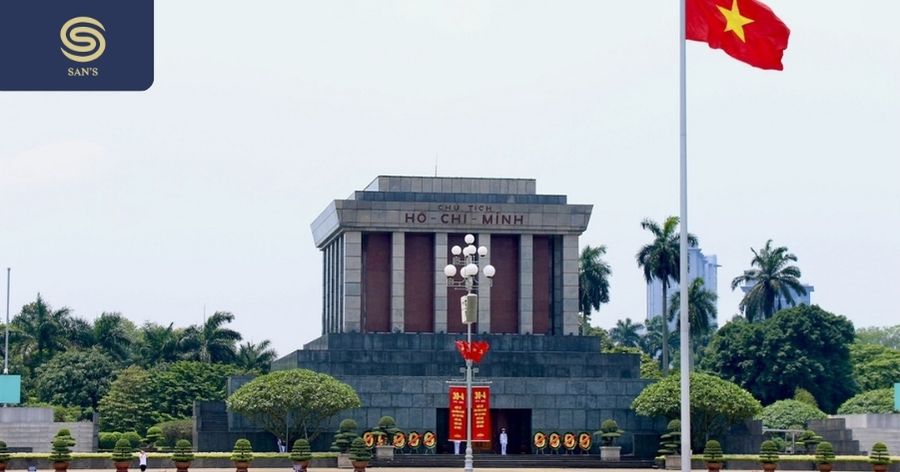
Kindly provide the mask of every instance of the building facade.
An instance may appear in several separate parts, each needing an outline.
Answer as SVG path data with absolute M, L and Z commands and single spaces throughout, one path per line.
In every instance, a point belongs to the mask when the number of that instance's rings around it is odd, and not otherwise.
M 701 248 L 691 247 L 688 250 L 688 273 L 689 283 L 700 277 L 704 282 L 705 289 L 717 295 L 717 276 L 718 264 L 716 255 L 704 255 Z M 647 320 L 662 315 L 662 282 L 654 277 L 647 285 L 646 292 Z M 670 298 L 680 290 L 680 283 L 670 278 L 667 293 Z M 671 306 L 671 298 L 666 306 Z

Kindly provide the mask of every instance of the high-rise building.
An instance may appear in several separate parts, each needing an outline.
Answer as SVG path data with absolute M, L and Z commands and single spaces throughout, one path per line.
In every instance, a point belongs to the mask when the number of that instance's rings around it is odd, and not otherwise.
M 716 255 L 705 256 L 701 249 L 696 247 L 689 247 L 688 252 L 688 273 L 689 283 L 700 277 L 704 282 L 704 286 L 707 291 L 717 294 L 717 271 L 718 267 Z M 654 277 L 646 286 L 647 308 L 646 316 L 648 320 L 654 317 L 662 315 L 662 282 Z M 681 289 L 678 282 L 670 278 L 667 293 L 668 298 L 667 309 L 671 306 L 671 297 Z

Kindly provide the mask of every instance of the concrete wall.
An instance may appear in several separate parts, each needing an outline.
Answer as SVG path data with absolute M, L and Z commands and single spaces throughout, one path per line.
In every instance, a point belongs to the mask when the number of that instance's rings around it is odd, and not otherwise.
M 97 424 L 92 422 L 60 423 L 53 423 L 53 410 L 49 408 L 17 408 L 0 408 L 0 437 L 6 442 L 8 447 L 18 450 L 28 450 L 32 452 L 49 452 L 51 448 L 51 442 L 58 430 L 65 428 L 69 429 L 76 443 L 72 450 L 78 452 L 92 452 L 97 450 Z

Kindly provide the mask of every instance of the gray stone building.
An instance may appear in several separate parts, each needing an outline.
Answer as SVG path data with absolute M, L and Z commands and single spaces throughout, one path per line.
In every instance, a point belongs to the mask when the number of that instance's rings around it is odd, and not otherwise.
M 462 360 L 454 344 L 467 329 L 461 318 L 460 292 L 450 288 L 443 269 L 451 260 L 450 248 L 472 233 L 489 254 L 478 262 L 496 267 L 494 280 L 479 279 L 478 321 L 474 326 L 475 339 L 489 341 L 490 350 L 479 365 L 476 380 L 491 381 L 490 412 L 494 441 L 477 445 L 483 450 L 497 449 L 496 433 L 502 426 L 508 429 L 511 453 L 528 453 L 534 432 L 595 432 L 605 418 L 615 419 L 626 433 L 620 442 L 624 453 L 648 458 L 656 451 L 659 423 L 633 414 L 629 405 L 647 382 L 639 378 L 639 355 L 601 353 L 599 338 L 578 336 L 578 238 L 588 225 L 592 205 L 568 204 L 566 195 L 538 195 L 534 179 L 462 178 L 379 176 L 364 189 L 353 193 L 349 198 L 332 201 L 311 225 L 316 245 L 323 253 L 322 336 L 273 363 L 273 369 L 305 368 L 327 373 L 355 387 L 364 407 L 336 417 L 326 429 L 333 432 L 342 417 L 353 417 L 363 428 L 375 426 L 382 415 L 394 416 L 401 430 L 437 433 L 440 451 L 453 449 L 448 440 L 448 380 L 461 380 Z M 230 414 L 228 423 L 231 430 L 253 428 L 240 418 Z

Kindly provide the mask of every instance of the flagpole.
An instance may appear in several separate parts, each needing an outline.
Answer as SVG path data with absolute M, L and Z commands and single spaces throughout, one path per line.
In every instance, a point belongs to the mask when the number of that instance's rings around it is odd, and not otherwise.
M 690 369 L 689 329 L 688 231 L 687 196 L 686 89 L 686 0 L 678 0 L 679 6 L 678 44 L 679 52 L 679 143 L 680 165 L 680 306 L 680 360 L 681 452 L 681 472 L 691 472 L 690 383 L 689 371 Z

